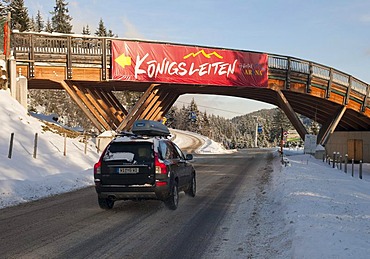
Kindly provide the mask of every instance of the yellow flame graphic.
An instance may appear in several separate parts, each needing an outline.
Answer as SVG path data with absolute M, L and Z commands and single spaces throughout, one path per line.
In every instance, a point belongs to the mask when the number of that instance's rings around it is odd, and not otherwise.
M 205 57 L 207 58 L 211 58 L 212 54 L 213 55 L 220 59 L 223 59 L 223 57 L 216 52 L 215 51 L 211 53 L 209 53 L 207 54 L 203 49 L 197 52 L 198 53 L 193 53 L 193 52 L 183 57 L 185 59 L 189 58 L 191 56 L 195 57 L 200 54 L 201 54 Z

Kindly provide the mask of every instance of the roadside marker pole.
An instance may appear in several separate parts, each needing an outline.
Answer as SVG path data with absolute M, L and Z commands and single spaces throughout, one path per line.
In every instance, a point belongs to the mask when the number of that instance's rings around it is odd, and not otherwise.
M 336 158 L 336 152 L 333 152 L 333 163 L 332 167 L 335 168 Z
M 11 133 L 10 143 L 8 155 L 8 158 L 11 159 L 12 155 L 13 145 L 14 137 L 14 133 Z
M 66 156 L 66 152 L 67 152 L 66 150 L 66 146 L 67 142 L 66 144 L 67 140 L 67 136 L 65 132 L 64 135 L 64 150 L 63 155 Z
M 88 142 L 86 137 L 84 137 L 84 152 L 85 156 L 87 152 L 87 146 Z
M 37 147 L 38 143 L 37 145 L 38 141 L 38 133 L 35 133 L 34 143 L 34 147 L 33 158 L 36 158 L 37 154 Z

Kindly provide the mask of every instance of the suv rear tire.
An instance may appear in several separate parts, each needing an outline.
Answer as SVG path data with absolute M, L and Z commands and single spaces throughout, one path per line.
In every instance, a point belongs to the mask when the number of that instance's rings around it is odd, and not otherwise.
M 174 183 L 172 185 L 170 197 L 166 200 L 165 199 L 165 204 L 168 208 L 172 210 L 176 210 L 178 206 L 179 200 L 179 196 L 178 185 L 176 181 L 174 181 Z
M 114 204 L 114 201 L 112 199 L 106 198 L 98 198 L 98 203 L 100 208 L 108 210 L 113 208 Z
M 195 197 L 196 193 L 196 180 L 194 172 L 191 177 L 189 188 L 185 191 L 186 194 L 192 197 Z

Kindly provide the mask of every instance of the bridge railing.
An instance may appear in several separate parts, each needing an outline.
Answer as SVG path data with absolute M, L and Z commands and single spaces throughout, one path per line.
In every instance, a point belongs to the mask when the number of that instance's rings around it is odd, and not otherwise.
M 351 90 L 353 90 L 363 95 L 368 95 L 370 98 L 369 91 L 369 85 L 362 81 L 352 76 L 338 70 L 316 63 L 308 61 L 290 57 L 272 54 L 268 54 L 268 64 L 269 68 L 277 69 L 308 74 L 312 73 L 313 76 L 326 80 L 331 80 L 336 83 L 343 86 L 347 87 L 351 86 Z
M 74 63 L 82 63 L 90 62 L 103 68 L 109 67 L 110 63 L 111 49 L 111 41 L 115 38 L 95 37 L 88 35 L 60 34 L 51 33 L 13 32 L 12 37 L 12 47 L 15 58 L 31 63 L 48 60 L 51 62 L 65 62 L 67 67 Z M 311 75 L 315 77 L 330 81 L 345 87 L 369 98 L 365 98 L 369 103 L 370 97 L 369 86 L 370 85 L 352 76 L 338 70 L 313 62 L 292 57 L 273 54 L 268 54 L 268 64 L 269 68 Z M 57 55 L 65 55 L 62 58 Z
M 103 44 L 104 38 L 100 37 L 94 37 L 81 35 L 77 36 L 61 34 L 31 33 L 13 33 L 12 42 L 13 50 L 16 54 L 25 53 L 30 53 L 32 49 L 33 53 L 58 54 L 67 54 L 70 50 L 71 54 L 82 55 L 86 54 L 93 55 L 103 55 Z M 105 48 L 107 49 L 110 55 L 110 48 Z M 110 46 L 110 41 L 106 43 Z

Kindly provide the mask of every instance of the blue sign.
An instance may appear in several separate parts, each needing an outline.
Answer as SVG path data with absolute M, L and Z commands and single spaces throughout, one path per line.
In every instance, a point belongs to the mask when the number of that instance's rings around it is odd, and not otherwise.
M 258 133 L 262 133 L 262 126 L 260 125 L 258 125 Z
M 196 121 L 197 117 L 195 112 L 191 111 L 189 116 L 192 121 Z

